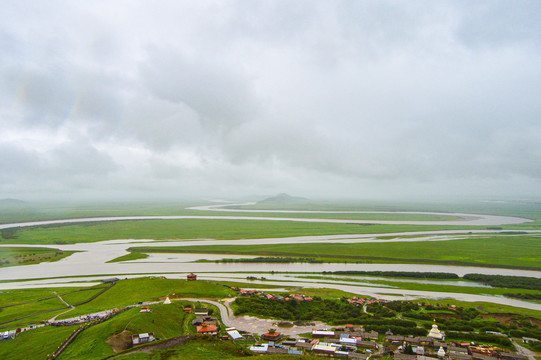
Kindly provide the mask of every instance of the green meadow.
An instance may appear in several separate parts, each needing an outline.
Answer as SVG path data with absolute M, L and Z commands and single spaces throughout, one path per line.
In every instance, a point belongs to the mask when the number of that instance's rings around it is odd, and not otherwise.
M 447 285 L 427 284 L 420 282 L 410 282 L 400 281 L 400 279 L 382 280 L 374 280 L 369 277 L 360 279 L 343 277 L 339 278 L 334 277 L 330 278 L 323 276 L 302 276 L 302 278 L 313 279 L 320 279 L 322 284 L 326 281 L 333 281 L 356 282 L 373 284 L 375 286 L 381 285 L 408 290 L 442 292 L 468 294 L 502 296 L 507 293 L 507 294 L 512 293 L 516 294 L 520 293 L 525 294 L 541 294 L 541 291 L 525 289 L 496 288 L 488 287 L 481 287 L 475 286 L 477 283 L 471 282 L 473 286 L 453 285 L 454 280 L 445 281 Z M 382 286 L 381 292 L 385 293 L 385 288 Z M 461 283 L 467 281 L 463 279 L 459 279 Z
M 145 277 L 119 281 L 110 289 L 89 303 L 77 306 L 75 310 L 69 312 L 58 318 L 69 318 L 80 315 L 97 312 L 104 310 L 136 304 L 141 301 L 155 301 L 166 296 L 185 297 L 208 298 L 224 298 L 230 294 L 234 294 L 233 291 L 221 285 L 207 281 L 201 281 L 189 282 L 185 280 L 166 279 L 161 277 Z
M 149 256 L 146 254 L 137 252 L 133 252 L 127 254 L 108 261 L 107 262 L 107 263 L 111 263 L 125 261 L 129 261 L 134 260 L 147 258 Z
M 0 342 L 0 359 L 24 360 L 29 359 L 46 359 L 48 355 L 52 355 L 58 348 L 79 326 L 75 326 L 57 327 L 48 326 L 36 329 L 19 334 L 14 340 L 4 341 Z
M 0 267 L 37 264 L 43 262 L 48 262 L 57 261 L 74 253 L 69 251 L 62 251 L 58 249 L 46 248 L 4 247 L 0 247 Z
M 134 247 L 129 250 L 144 252 L 182 252 L 256 255 L 261 256 L 310 257 L 346 261 L 373 262 L 427 263 L 453 265 L 501 267 L 524 269 L 541 269 L 541 244 L 540 237 L 535 235 L 495 235 L 493 236 L 474 236 L 467 239 L 440 241 L 361 243 L 345 243 L 333 242 L 332 244 L 316 243 L 253 245 L 225 245 L 173 247 Z
M 0 322 L 6 323 L 1 327 L 12 327 L 18 324 L 27 324 L 49 319 L 58 314 L 68 309 L 58 310 L 54 310 L 67 307 L 56 295 L 58 294 L 69 304 L 75 304 L 87 300 L 103 289 L 104 285 L 87 288 L 59 288 L 37 289 L 7 290 L 0 292 L 0 305 L 5 307 L 0 307 Z M 19 320 L 14 320 L 20 317 L 26 317 Z M 34 314 L 34 316 L 28 316 Z
M 420 299 L 412 301 L 416 303 L 439 305 L 454 305 L 457 307 L 469 308 L 474 307 L 478 310 L 484 313 L 495 314 L 514 314 L 526 317 L 532 317 L 541 320 L 541 311 L 534 310 L 515 307 L 486 302 L 474 302 L 460 301 L 453 299 Z
M 468 229 L 475 229 L 476 227 L 401 225 L 322 223 L 291 221 L 241 220 L 208 219 L 183 219 L 179 220 L 150 220 L 114 221 L 74 224 L 60 224 L 13 229 L 8 238 L 4 237 L 0 240 L 4 243 L 35 244 L 59 244 L 82 243 L 116 239 L 154 239 L 158 240 L 179 239 L 206 239 L 210 238 L 219 240 L 282 237 L 343 234 L 363 234 L 414 231 L 425 231 L 463 228 Z
M 165 339 L 181 335 L 186 315 L 179 304 L 174 303 L 169 305 L 155 305 L 149 307 L 152 312 L 146 313 L 141 313 L 139 308 L 134 308 L 123 312 L 106 321 L 93 326 L 83 331 L 61 356 L 60 359 L 101 359 L 114 354 L 111 347 L 106 341 L 109 337 L 116 335 L 125 330 L 131 334 L 149 333 L 152 332 L 157 339 Z

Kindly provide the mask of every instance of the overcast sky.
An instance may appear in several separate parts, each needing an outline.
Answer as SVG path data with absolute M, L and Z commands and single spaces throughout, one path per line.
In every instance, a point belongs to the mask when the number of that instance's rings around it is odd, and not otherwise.
M 300 196 L 369 198 L 471 196 L 532 198 L 541 196 L 541 1 L 297 1 L 17 1 L 0 3 L 0 198 L 139 198 L 222 197 L 286 192 Z

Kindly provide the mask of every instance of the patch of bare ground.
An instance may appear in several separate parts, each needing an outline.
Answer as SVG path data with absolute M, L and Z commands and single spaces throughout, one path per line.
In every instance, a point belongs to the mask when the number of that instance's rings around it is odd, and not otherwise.
M 114 353 L 117 353 L 128 349 L 132 347 L 132 341 L 131 337 L 132 333 L 130 331 L 124 330 L 122 332 L 116 335 L 114 335 L 110 337 L 106 340 L 106 343 L 110 345 Z

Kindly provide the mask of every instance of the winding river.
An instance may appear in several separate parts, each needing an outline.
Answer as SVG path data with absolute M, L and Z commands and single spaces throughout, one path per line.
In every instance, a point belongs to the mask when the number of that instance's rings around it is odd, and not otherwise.
M 413 264 L 360 264 L 346 263 L 319 264 L 301 263 L 280 264 L 193 262 L 202 259 L 213 260 L 222 259 L 224 255 L 196 254 L 151 254 L 148 258 L 126 262 L 106 263 L 114 258 L 127 254 L 127 248 L 139 245 L 152 246 L 177 246 L 259 244 L 271 244 L 327 242 L 436 241 L 445 241 L 494 231 L 460 230 L 415 232 L 291 237 L 242 240 L 212 240 L 162 241 L 129 239 L 65 245 L 36 245 L 4 244 L 0 246 L 49 247 L 78 252 L 57 262 L 47 262 L 31 265 L 0 268 L 0 280 L 18 280 L 17 282 L 0 282 L 0 289 L 7 289 L 66 285 L 66 282 L 96 280 L 96 274 L 103 277 L 118 276 L 139 276 L 143 274 L 162 274 L 172 278 L 184 278 L 186 273 L 197 272 L 203 278 L 215 280 L 245 280 L 250 274 L 261 277 L 260 272 L 271 272 L 279 269 L 280 273 L 264 275 L 267 280 L 259 280 L 254 284 L 266 284 L 284 286 L 325 287 L 382 298 L 399 299 L 420 297 L 437 298 L 451 298 L 467 301 L 485 301 L 537 310 L 541 310 L 540 304 L 486 295 L 482 295 L 482 288 L 479 289 L 479 295 L 407 290 L 330 279 L 326 281 L 305 279 L 294 274 L 309 272 L 356 270 L 366 270 L 450 272 L 460 275 L 475 273 L 541 277 L 541 272 L 509 269 Z M 407 214 L 447 215 L 461 218 L 447 221 L 400 221 L 354 220 L 278 217 L 220 216 L 138 216 L 67 219 L 7 224 L 0 225 L 0 229 L 42 225 L 87 222 L 162 219 L 219 219 L 351 223 L 433 225 L 504 225 L 524 223 L 532 220 L 515 217 L 450 213 L 429 213 L 399 212 Z M 375 213 L 371 212 L 335 212 L 224 209 L 224 205 L 190 208 L 194 210 L 241 212 L 294 213 Z M 393 236 L 391 240 L 375 239 L 382 236 Z M 77 278 L 57 279 L 64 276 L 76 276 Z M 231 258 L 236 256 L 226 255 Z

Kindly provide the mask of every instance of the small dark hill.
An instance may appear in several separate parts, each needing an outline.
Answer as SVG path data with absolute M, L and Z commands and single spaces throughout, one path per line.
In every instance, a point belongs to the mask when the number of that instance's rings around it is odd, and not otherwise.
M 30 206 L 27 202 L 17 199 L 5 198 L 7 199 L 0 199 L 0 207 L 26 207 Z
M 286 205 L 306 203 L 308 202 L 308 199 L 301 197 L 297 197 L 291 196 L 285 193 L 282 193 L 275 196 L 267 198 L 258 202 L 257 201 L 257 205 Z

